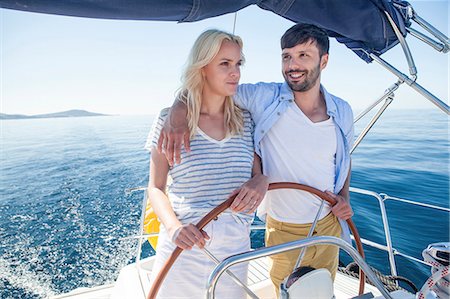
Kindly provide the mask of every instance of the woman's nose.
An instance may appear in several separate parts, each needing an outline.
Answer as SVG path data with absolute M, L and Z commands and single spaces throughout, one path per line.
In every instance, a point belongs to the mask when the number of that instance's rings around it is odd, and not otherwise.
M 232 68 L 231 72 L 231 76 L 234 77 L 239 77 L 240 75 L 240 66 L 236 66 Z

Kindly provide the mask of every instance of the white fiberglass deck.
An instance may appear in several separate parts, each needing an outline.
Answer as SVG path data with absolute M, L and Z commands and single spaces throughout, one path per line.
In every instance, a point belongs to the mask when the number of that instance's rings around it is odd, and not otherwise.
M 153 264 L 153 258 L 151 257 L 141 261 L 139 265 L 140 271 L 138 273 L 136 264 L 130 264 L 122 269 L 116 283 L 92 288 L 83 288 L 75 290 L 69 293 L 52 297 L 55 299 L 72 298 L 71 299 L 131 299 L 141 299 L 145 298 L 138 275 L 142 278 L 145 296 L 150 286 L 149 283 L 149 278 Z M 275 293 L 269 278 L 268 270 L 268 257 L 250 261 L 248 284 L 250 288 L 259 298 L 264 299 L 275 298 Z M 337 299 L 350 298 L 357 296 L 359 281 L 354 278 L 338 272 L 336 278 L 334 286 L 334 291 Z M 398 291 L 393 293 L 394 298 L 413 299 L 414 295 L 404 292 Z M 375 297 L 380 296 L 380 292 L 372 285 L 366 284 L 365 293 L 371 292 Z

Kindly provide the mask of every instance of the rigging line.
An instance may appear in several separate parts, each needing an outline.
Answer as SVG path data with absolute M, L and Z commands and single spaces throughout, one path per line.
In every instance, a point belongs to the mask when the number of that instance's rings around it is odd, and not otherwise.
M 235 35 L 236 24 L 237 16 L 237 12 L 234 13 L 234 18 L 233 27 L 232 34 Z

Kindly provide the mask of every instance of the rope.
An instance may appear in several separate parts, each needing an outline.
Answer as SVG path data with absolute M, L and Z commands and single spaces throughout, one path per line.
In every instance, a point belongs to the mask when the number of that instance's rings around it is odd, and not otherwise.
M 435 292 L 438 298 L 448 298 L 449 296 L 450 277 L 449 273 L 448 256 L 447 261 L 441 260 L 441 262 L 435 258 L 431 253 L 434 252 L 439 251 L 439 247 L 443 245 L 443 243 L 429 245 L 422 253 L 425 262 L 431 266 L 431 270 L 432 274 L 427 280 L 415 298 L 421 299 L 425 299 L 427 295 L 431 290 Z M 448 242 L 447 244 L 447 252 L 448 250 Z
M 410 286 L 414 293 L 415 293 L 419 290 L 412 281 L 404 277 L 400 276 L 385 275 L 375 268 L 371 267 L 372 270 L 388 291 L 391 292 L 398 290 L 406 290 L 397 284 L 397 281 L 401 281 L 404 282 Z M 359 266 L 355 262 L 351 262 L 345 267 L 338 267 L 338 271 L 345 274 L 359 279 Z M 371 282 L 367 280 L 369 284 L 373 285 Z

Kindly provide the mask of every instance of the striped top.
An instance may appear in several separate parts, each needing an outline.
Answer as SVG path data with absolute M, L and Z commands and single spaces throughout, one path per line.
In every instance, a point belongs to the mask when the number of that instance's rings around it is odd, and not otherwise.
M 248 111 L 243 111 L 244 126 L 243 135 L 225 137 L 221 142 L 214 139 L 205 134 L 201 129 L 197 127 L 197 133 L 190 141 L 191 152 L 187 153 L 183 147 L 181 151 L 181 164 L 176 164 L 168 170 L 172 180 L 168 188 L 168 195 L 175 213 L 181 222 L 186 223 L 203 216 L 228 198 L 232 191 L 238 188 L 244 183 L 251 178 L 254 151 L 253 140 L 253 122 Z M 168 114 L 168 108 L 161 111 L 158 117 L 154 122 L 146 143 L 145 148 L 150 151 L 152 147 L 156 147 L 162 126 Z M 246 224 L 250 223 L 253 219 L 253 214 L 236 213 L 235 218 Z

